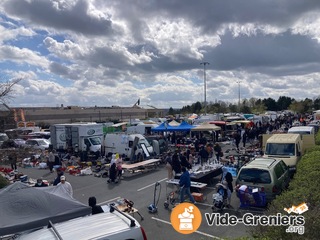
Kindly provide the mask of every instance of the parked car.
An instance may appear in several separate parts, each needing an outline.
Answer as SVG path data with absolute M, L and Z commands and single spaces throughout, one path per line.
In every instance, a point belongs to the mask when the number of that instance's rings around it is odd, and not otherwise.
M 48 139 L 38 138 L 34 138 L 36 139 L 29 139 L 25 141 L 25 143 L 26 147 L 30 147 L 36 149 L 44 150 L 49 149 L 50 141 L 46 140 Z
M 5 141 L 4 141 L 1 146 L 3 148 L 16 148 L 25 147 L 25 140 L 21 139 L 9 139 Z
M 266 194 L 266 201 L 270 202 L 278 195 L 287 188 L 290 180 L 289 169 L 287 165 L 281 160 L 270 158 L 257 158 L 242 167 L 239 172 L 236 179 L 236 184 L 242 185 L 246 185 L 247 187 L 252 189 L 257 188 Z
M 42 138 L 49 139 L 50 137 L 50 132 L 47 132 L 41 131 L 39 132 L 34 132 L 28 133 L 26 137 L 29 139 L 38 138 Z
M 7 141 L 9 138 L 6 133 L 0 133 L 0 147 L 3 143 L 3 142 Z

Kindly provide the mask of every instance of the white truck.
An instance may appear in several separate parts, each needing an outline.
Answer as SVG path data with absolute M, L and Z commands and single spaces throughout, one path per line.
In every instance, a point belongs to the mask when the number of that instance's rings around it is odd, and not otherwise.
M 53 149 L 60 151 L 66 151 L 69 149 L 73 149 L 73 151 L 85 152 L 90 153 L 90 152 L 95 153 L 101 153 L 101 147 L 103 139 L 103 125 L 95 123 L 71 123 L 69 124 L 55 124 L 50 127 L 51 138 L 51 142 Z
M 153 147 L 152 147 L 144 136 L 140 134 L 129 134 L 123 132 L 119 133 L 107 133 L 104 139 L 104 151 L 107 155 L 111 153 L 118 153 L 121 155 L 126 155 L 124 156 L 131 159 L 129 160 L 134 160 L 134 157 L 139 158 L 138 156 L 147 157 L 147 158 L 154 154 L 153 153 Z

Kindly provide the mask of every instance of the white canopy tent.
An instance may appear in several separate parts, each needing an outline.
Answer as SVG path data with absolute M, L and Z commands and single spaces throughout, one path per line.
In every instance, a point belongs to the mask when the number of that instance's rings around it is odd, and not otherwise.
M 190 130 L 192 131 L 217 131 L 221 130 L 221 127 L 217 126 L 218 125 L 207 123 L 209 122 L 205 122 L 197 126 L 195 126 L 195 127 Z

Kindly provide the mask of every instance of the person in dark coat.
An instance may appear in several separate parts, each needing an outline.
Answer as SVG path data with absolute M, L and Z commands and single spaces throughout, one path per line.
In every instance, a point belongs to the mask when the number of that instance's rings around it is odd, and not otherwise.
M 228 171 L 225 177 L 225 181 L 227 182 L 229 190 L 230 190 L 232 194 L 233 191 L 233 186 L 232 181 L 233 183 L 233 177 L 231 173 L 229 172 Z
M 239 152 L 239 146 L 241 139 L 241 134 L 240 136 L 239 132 L 236 132 L 234 136 L 236 147 Z
M 243 134 L 242 138 L 243 146 L 245 149 L 247 139 L 248 137 L 248 131 L 247 128 Z
M 115 162 L 111 164 L 109 171 L 109 176 L 108 183 L 113 182 L 117 183 L 119 181 L 115 178 L 117 178 L 117 173 L 116 164 Z
M 181 173 L 181 165 L 178 154 L 176 153 L 174 153 L 172 157 L 172 168 L 175 174 Z
M 190 200 L 194 205 L 195 201 L 190 191 L 191 183 L 191 181 L 189 173 L 185 167 L 183 167 L 181 168 L 182 172 L 182 175 L 180 176 L 179 185 L 181 187 L 180 192 L 180 203 L 183 203 L 184 201 L 184 196 L 187 194 Z
M 182 167 L 186 167 L 187 169 L 191 169 L 192 167 L 188 160 L 187 160 L 186 156 L 186 152 L 183 152 L 180 156 L 180 162 Z
M 215 143 L 214 148 L 213 148 L 216 154 L 216 158 L 219 163 L 220 159 L 220 158 L 222 154 L 222 150 L 221 146 L 217 143 Z
M 206 151 L 205 146 L 202 146 L 200 151 L 199 153 L 201 161 L 201 165 L 203 165 L 203 163 L 208 161 L 209 154 L 207 150 Z
M 44 183 L 42 179 L 37 179 L 37 181 L 35 185 L 33 186 L 36 187 L 47 187 L 48 185 Z
M 100 213 L 103 213 L 104 212 L 101 206 L 100 206 L 96 204 L 96 199 L 95 197 L 91 197 L 88 199 L 88 203 L 89 205 L 92 209 L 92 215 Z
M 53 182 L 53 186 L 55 186 L 59 184 L 60 183 L 60 179 L 63 174 L 64 176 L 64 172 L 59 168 L 57 170 L 57 175 Z

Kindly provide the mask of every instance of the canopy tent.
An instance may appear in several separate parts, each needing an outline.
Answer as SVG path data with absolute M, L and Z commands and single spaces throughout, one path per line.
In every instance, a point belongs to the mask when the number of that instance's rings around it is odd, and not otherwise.
M 180 123 L 174 120 L 173 120 L 167 124 L 173 127 L 179 126 L 180 124 Z
M 189 131 L 194 128 L 194 126 L 187 123 L 188 122 L 183 121 L 179 126 L 175 127 L 174 126 L 174 131 Z
M 32 187 L 24 183 L 16 182 L 10 185 L 5 188 L 0 190 L 0 214 L 1 218 L 0 225 L 0 236 L 8 235 L 42 227 L 48 225 L 50 219 L 53 223 L 60 222 L 87 215 L 91 213 L 91 207 L 88 206 L 70 197 L 63 187 L 55 186 L 36 188 L 38 187 Z
M 201 125 L 195 126 L 195 127 L 190 130 L 192 131 L 216 131 L 221 130 L 221 127 L 214 125 L 216 124 L 211 124 L 207 122 L 202 123 Z
M 178 131 L 190 131 L 190 130 L 195 127 L 191 125 L 186 122 L 182 122 L 179 126 L 172 126 L 168 124 L 164 123 L 161 124 L 157 127 L 151 129 L 151 131 L 160 131 L 165 132 L 165 131 L 169 132 Z
M 192 115 L 188 117 L 188 120 L 193 120 L 199 117 L 198 116 L 198 115 L 194 113 Z
M 158 126 L 151 129 L 151 131 L 155 131 L 155 132 L 159 131 L 160 132 L 169 131 L 173 131 L 173 128 L 175 128 L 171 126 L 164 122 L 165 123 L 162 123 Z

